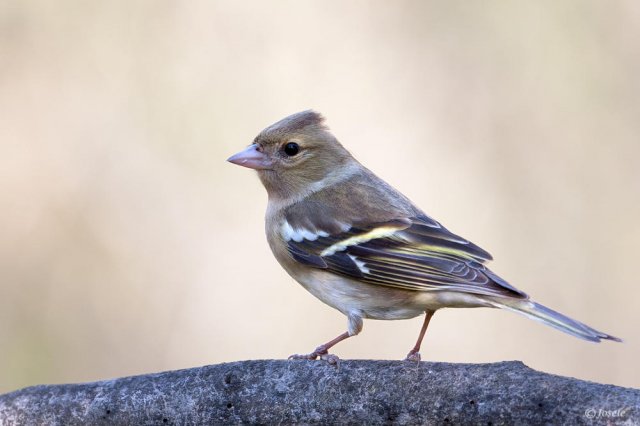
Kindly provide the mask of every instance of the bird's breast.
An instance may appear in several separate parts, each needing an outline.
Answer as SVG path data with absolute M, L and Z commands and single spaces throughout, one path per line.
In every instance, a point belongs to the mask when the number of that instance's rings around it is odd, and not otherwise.
M 293 259 L 287 248 L 287 238 L 291 239 L 297 236 L 290 232 L 301 232 L 300 238 L 306 231 L 293 231 L 284 218 L 274 214 L 270 216 L 268 210 L 266 232 L 269 245 L 275 257 L 286 272 L 308 291 L 323 302 L 347 315 L 355 315 L 366 318 L 379 319 L 403 319 L 415 317 L 423 313 L 425 309 L 414 302 L 417 296 L 416 292 L 373 285 L 319 268 L 301 264 Z M 308 238 L 313 236 L 303 235 Z

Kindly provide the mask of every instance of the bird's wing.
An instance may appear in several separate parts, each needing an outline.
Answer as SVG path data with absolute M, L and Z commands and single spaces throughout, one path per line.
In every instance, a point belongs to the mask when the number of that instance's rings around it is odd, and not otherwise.
M 524 298 L 529 296 L 510 285 L 483 265 L 485 261 L 492 259 L 490 254 L 474 244 L 452 233 L 430 217 L 420 214 L 414 217 L 404 218 L 369 224 L 345 225 L 338 231 L 336 226 L 328 227 L 318 224 L 308 229 L 295 228 L 285 221 L 282 234 L 292 258 L 300 263 L 357 279 L 371 284 L 417 291 L 458 291 L 472 294 Z

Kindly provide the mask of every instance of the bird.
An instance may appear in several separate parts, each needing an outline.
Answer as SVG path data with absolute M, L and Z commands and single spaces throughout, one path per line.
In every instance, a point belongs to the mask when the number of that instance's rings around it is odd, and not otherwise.
M 346 331 L 307 354 L 293 354 L 290 359 L 320 359 L 336 365 L 340 359 L 329 351 L 334 345 L 361 332 L 364 319 L 397 320 L 425 316 L 417 341 L 404 360 L 421 361 L 420 348 L 430 321 L 437 310 L 444 308 L 490 307 L 514 312 L 590 342 L 605 340 L 622 341 L 617 337 L 604 333 L 540 304 L 489 269 L 485 264 L 493 258 L 488 252 L 466 239 L 455 234 L 420 209 L 405 196 L 360 163 L 329 130 L 322 115 L 314 110 L 306 110 L 289 116 L 263 129 L 247 148 L 228 158 L 228 162 L 255 170 L 268 195 L 265 219 L 265 228 L 268 244 L 275 258 L 288 274 L 319 300 L 341 312 L 347 319 Z

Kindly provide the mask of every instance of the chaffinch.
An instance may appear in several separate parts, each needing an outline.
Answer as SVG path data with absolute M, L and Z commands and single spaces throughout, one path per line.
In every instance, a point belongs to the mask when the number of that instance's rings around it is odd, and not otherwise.
M 266 217 L 266 235 L 271 250 L 282 267 L 298 282 L 320 300 L 343 313 L 348 319 L 347 331 L 306 355 L 291 355 L 292 359 L 323 359 L 335 364 L 339 358 L 327 352 L 335 344 L 362 331 L 363 319 L 395 320 L 407 319 L 426 314 L 417 342 L 405 359 L 419 361 L 421 343 L 430 320 L 436 310 L 447 307 L 489 307 L 510 310 L 585 340 L 598 342 L 602 339 L 620 340 L 532 301 L 528 296 L 488 269 L 483 263 L 492 259 L 490 254 L 471 242 L 451 232 L 416 206 L 411 201 L 357 161 L 328 130 L 321 115 L 311 110 L 294 114 L 264 129 L 249 147 L 227 159 L 232 163 L 257 170 L 258 175 L 268 194 Z

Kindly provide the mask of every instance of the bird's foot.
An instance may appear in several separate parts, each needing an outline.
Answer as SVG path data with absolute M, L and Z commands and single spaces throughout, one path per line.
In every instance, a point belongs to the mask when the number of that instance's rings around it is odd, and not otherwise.
M 405 359 L 405 361 L 418 362 L 418 364 L 421 360 L 421 356 L 419 352 L 415 350 L 411 350 L 407 355 Z
M 316 359 L 321 355 L 315 352 L 311 352 L 313 353 L 305 354 L 294 354 L 289 356 L 288 359 L 291 360 L 314 360 Z
M 333 365 L 338 366 L 340 361 L 340 358 L 336 355 L 327 353 L 320 356 L 320 359 L 326 362 L 330 365 Z
M 288 357 L 289 360 L 315 360 L 319 358 L 324 361 L 331 365 L 338 365 L 340 360 L 338 356 L 333 354 L 329 354 L 328 351 L 324 345 L 322 345 L 317 348 L 311 353 L 307 354 L 295 354 Z

